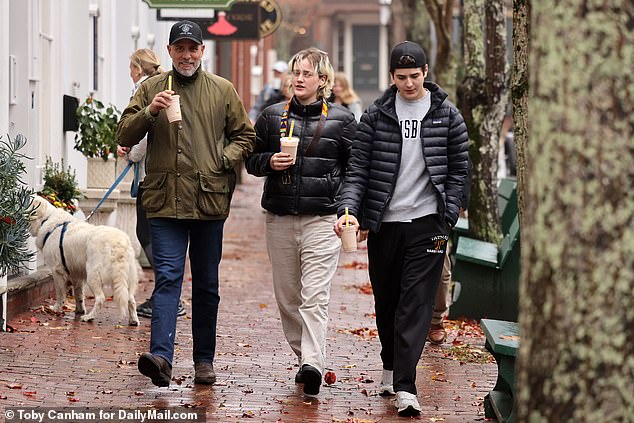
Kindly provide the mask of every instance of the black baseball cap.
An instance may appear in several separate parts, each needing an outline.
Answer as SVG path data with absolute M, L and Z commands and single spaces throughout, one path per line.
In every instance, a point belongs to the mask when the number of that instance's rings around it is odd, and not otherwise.
M 420 45 L 414 42 L 409 41 L 405 41 L 396 45 L 392 50 L 390 58 L 390 71 L 400 68 L 422 68 L 428 63 L 424 51 Z
M 202 32 L 198 24 L 194 22 L 187 20 L 183 20 L 178 22 L 173 25 L 170 31 L 169 42 L 170 45 L 182 39 L 189 39 L 199 44 L 203 44 L 202 37 Z

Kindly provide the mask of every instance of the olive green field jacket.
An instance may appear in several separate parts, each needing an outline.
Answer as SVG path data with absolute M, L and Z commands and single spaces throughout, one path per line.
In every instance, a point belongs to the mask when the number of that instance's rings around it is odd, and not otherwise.
M 119 145 L 130 147 L 136 144 L 147 134 L 146 176 L 142 185 L 142 204 L 149 218 L 166 218 L 212 220 L 224 219 L 228 216 L 231 198 L 236 184 L 234 165 L 245 159 L 254 148 L 255 132 L 242 103 L 233 85 L 225 79 L 199 69 L 193 77 L 186 78 L 174 73 L 171 89 L 180 96 L 182 121 L 169 123 L 164 109 L 154 118 L 147 109 L 155 95 L 168 88 L 168 75 L 172 75 L 173 71 L 162 73 L 144 81 L 121 116 L 117 129 Z

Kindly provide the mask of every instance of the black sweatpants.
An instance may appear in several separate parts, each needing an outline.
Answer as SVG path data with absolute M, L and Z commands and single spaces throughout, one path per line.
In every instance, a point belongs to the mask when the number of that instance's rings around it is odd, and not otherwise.
M 448 229 L 437 213 L 416 219 L 411 222 L 385 222 L 377 233 L 369 232 L 368 243 L 369 273 L 375 301 L 377 328 L 382 348 L 381 357 L 384 369 L 394 371 L 394 390 L 416 394 L 415 380 L 417 363 L 422 353 L 431 321 L 436 291 L 440 280 L 448 237 L 447 233 Z

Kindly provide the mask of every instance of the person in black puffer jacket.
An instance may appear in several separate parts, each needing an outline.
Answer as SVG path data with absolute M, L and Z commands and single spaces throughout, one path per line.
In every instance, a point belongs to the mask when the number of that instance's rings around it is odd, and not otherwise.
M 356 129 L 356 121 L 353 114 L 345 108 L 327 101 L 333 85 L 334 73 L 326 53 L 314 48 L 299 51 L 290 61 L 293 95 L 290 101 L 270 106 L 261 113 L 256 122 L 256 147 L 246 161 L 246 169 L 250 174 L 266 177 L 261 203 L 266 212 L 266 231 L 267 247 L 272 266 L 274 290 L 286 338 L 297 357 L 300 369 L 295 378 L 296 383 L 303 383 L 305 396 L 318 395 L 325 364 L 325 346 L 331 281 L 334 277 L 339 257 L 340 243 L 332 230 L 340 200 L 340 192 Z M 280 152 L 280 139 L 290 133 L 299 138 L 296 161 L 287 153 Z
M 468 172 L 467 128 L 460 113 L 447 99 L 447 95 L 438 85 L 425 81 L 428 69 L 425 53 L 418 44 L 407 41 L 394 46 L 390 59 L 390 72 L 394 85 L 370 106 L 362 116 L 342 192 L 335 232 L 341 234 L 346 217 L 342 215 L 346 208 L 353 214 L 346 219 L 359 227 L 357 216 L 361 216 L 360 229 L 369 229 L 368 242 L 369 272 L 375 300 L 377 326 L 382 349 L 383 374 L 379 390 L 382 395 L 396 395 L 395 404 L 401 416 L 420 415 L 421 409 L 416 397 L 416 365 L 422 353 L 431 320 L 435 296 L 443 265 L 449 230 L 457 222 L 465 178 Z

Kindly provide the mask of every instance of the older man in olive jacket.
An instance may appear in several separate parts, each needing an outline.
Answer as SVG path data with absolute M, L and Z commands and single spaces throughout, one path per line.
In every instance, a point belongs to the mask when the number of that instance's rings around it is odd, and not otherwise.
M 142 354 L 138 362 L 138 370 L 158 386 L 170 386 L 177 313 L 187 251 L 189 244 L 192 278 L 192 322 L 195 383 L 213 384 L 216 378 L 213 368 L 215 352 L 217 314 L 219 301 L 218 284 L 218 268 L 221 257 L 223 231 L 236 181 L 233 167 L 254 149 L 255 133 L 242 103 L 232 84 L 219 76 L 203 71 L 199 65 L 205 48 L 199 26 L 191 21 L 180 21 L 172 27 L 167 48 L 173 63 L 173 70 L 148 79 L 141 85 L 122 115 L 117 131 L 120 145 L 131 147 L 147 135 L 146 176 L 142 186 L 142 204 L 147 213 L 151 227 L 155 273 L 155 287 L 152 296 L 152 311 L 150 352 Z M 175 94 L 179 94 L 182 120 L 169 123 L 165 110 L 171 103 Z

